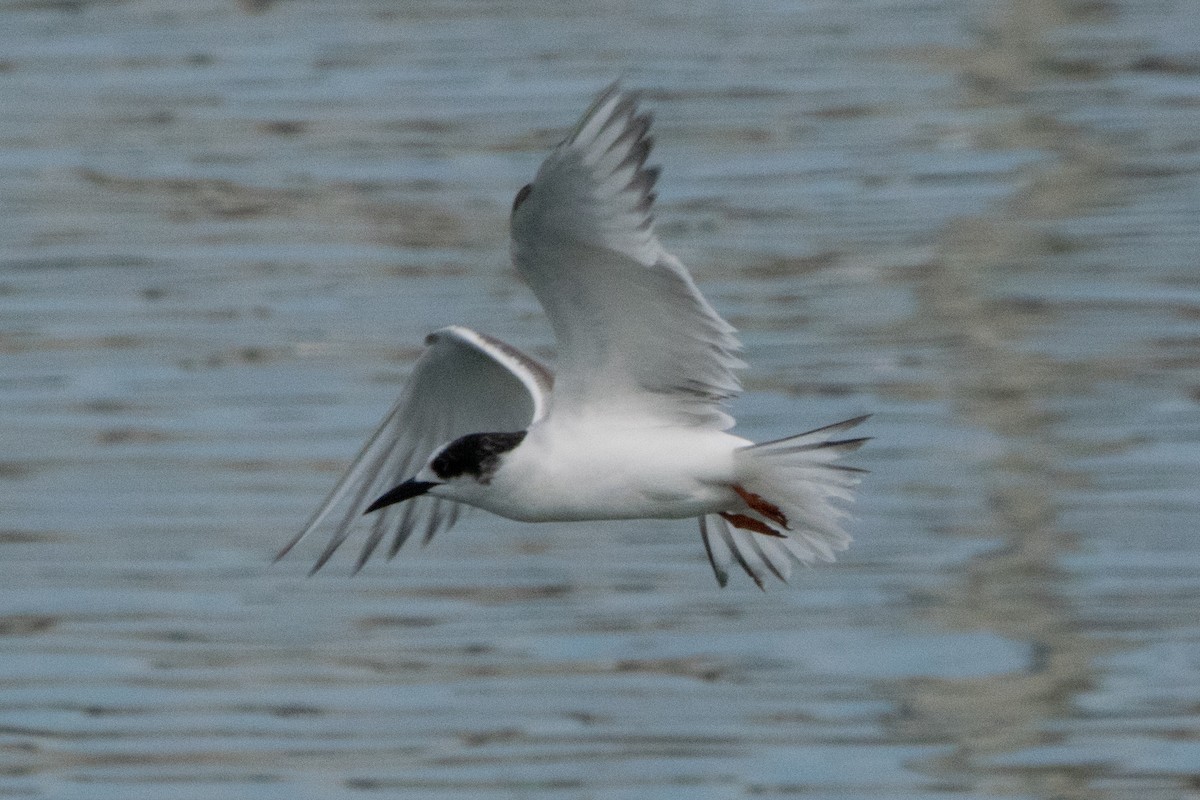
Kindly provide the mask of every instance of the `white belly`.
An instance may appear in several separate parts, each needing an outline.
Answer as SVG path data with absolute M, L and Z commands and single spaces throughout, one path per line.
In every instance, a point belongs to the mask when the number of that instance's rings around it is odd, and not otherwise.
M 734 507 L 738 500 L 729 485 L 736 482 L 733 452 L 748 441 L 719 431 L 671 428 L 635 431 L 555 428 L 547 431 L 536 426 L 496 473 L 487 493 L 474 504 L 501 516 L 526 521 L 693 517 Z

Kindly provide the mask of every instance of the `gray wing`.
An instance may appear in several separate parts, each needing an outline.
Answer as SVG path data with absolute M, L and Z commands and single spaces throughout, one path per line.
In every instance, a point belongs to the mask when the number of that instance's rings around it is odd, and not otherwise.
M 306 525 L 275 557 L 281 559 L 308 535 L 319 528 L 336 508 L 344 507 L 330 540 L 311 571 L 318 571 L 348 537 L 355 522 L 373 499 L 417 472 L 436 448 L 461 436 L 476 432 L 523 430 L 546 414 L 553 381 L 551 372 L 539 362 L 506 343 L 464 327 L 450 325 L 427 336 L 427 348 L 417 362 L 401 396 Z M 356 563 L 355 572 L 363 566 L 388 532 L 394 533 L 387 557 L 392 557 L 413 533 L 420 530 L 424 542 L 453 526 L 462 508 L 458 503 L 434 497 L 421 497 L 373 515 L 370 532 Z
M 733 422 L 721 406 L 741 389 L 733 370 L 743 366 L 736 354 L 740 347 L 731 325 L 721 318 L 700 293 L 685 267 L 661 245 L 655 234 L 652 215 L 657 169 L 644 165 L 652 144 L 649 114 L 638 114 L 636 95 L 623 93 L 615 83 L 599 96 L 570 135 L 542 164 L 533 183 L 518 194 L 511 222 L 512 250 L 515 266 L 540 300 L 554 329 L 558 345 L 556 386 L 550 416 L 560 411 L 615 415 L 652 424 L 691 424 L 727 429 Z

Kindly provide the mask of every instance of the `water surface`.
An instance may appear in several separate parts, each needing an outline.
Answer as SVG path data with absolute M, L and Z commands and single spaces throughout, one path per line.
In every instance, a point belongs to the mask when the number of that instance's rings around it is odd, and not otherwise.
M 899 798 L 1179 798 L 1200 796 L 1200 293 L 1195 226 L 1200 216 L 1200 31 L 1187 2 L 874 0 L 794 3 L 279 2 L 252 15 L 231 1 L 32 2 L 0 2 L 0 551 L 0 796 L 43 798 Z M 463 322 L 552 358 L 552 337 L 536 303 L 507 266 L 506 220 L 511 197 L 596 91 L 616 76 L 643 90 L 657 118 L 661 234 L 746 342 L 747 392 L 735 405 L 740 434 L 768 439 L 870 411 L 872 443 L 855 462 L 870 469 L 846 556 L 760 594 L 747 579 L 718 590 L 692 523 L 655 522 L 524 526 L 476 513 L 446 537 L 351 577 L 352 552 L 305 579 L 320 542 L 276 565 L 270 563 L 398 393 L 426 331 Z

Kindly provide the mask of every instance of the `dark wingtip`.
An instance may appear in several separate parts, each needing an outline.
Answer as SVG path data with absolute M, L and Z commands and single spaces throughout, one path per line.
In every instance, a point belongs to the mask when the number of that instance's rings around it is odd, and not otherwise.
M 515 213 L 530 195 L 533 190 L 532 184 L 527 183 L 517 192 L 512 204 L 512 213 Z

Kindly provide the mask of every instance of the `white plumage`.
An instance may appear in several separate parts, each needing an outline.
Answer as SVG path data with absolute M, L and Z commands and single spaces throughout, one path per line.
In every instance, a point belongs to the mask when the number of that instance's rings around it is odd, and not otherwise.
M 734 330 L 706 301 L 681 263 L 663 248 L 655 234 L 652 214 L 658 170 L 645 165 L 651 146 L 649 114 L 638 114 L 636 97 L 614 85 L 601 93 L 569 136 L 544 160 L 533 182 L 517 193 L 511 221 L 513 261 L 546 310 L 558 343 L 557 373 L 497 339 L 455 325 L 432 333 L 400 399 L 315 514 L 278 557 L 315 529 L 340 505 L 345 509 L 313 571 L 319 569 L 342 543 L 363 511 L 378 511 L 356 566 L 360 568 L 390 531 L 389 557 L 416 531 L 426 540 L 453 525 L 463 504 L 526 521 L 697 517 L 712 568 L 722 586 L 735 562 L 761 586 L 766 573 L 787 580 L 793 561 L 830 560 L 851 541 L 840 525 L 860 470 L 832 463 L 867 440 L 834 438 L 865 416 L 759 446 L 726 432 L 734 423 L 724 406 L 741 388 L 734 371 L 743 366 Z

